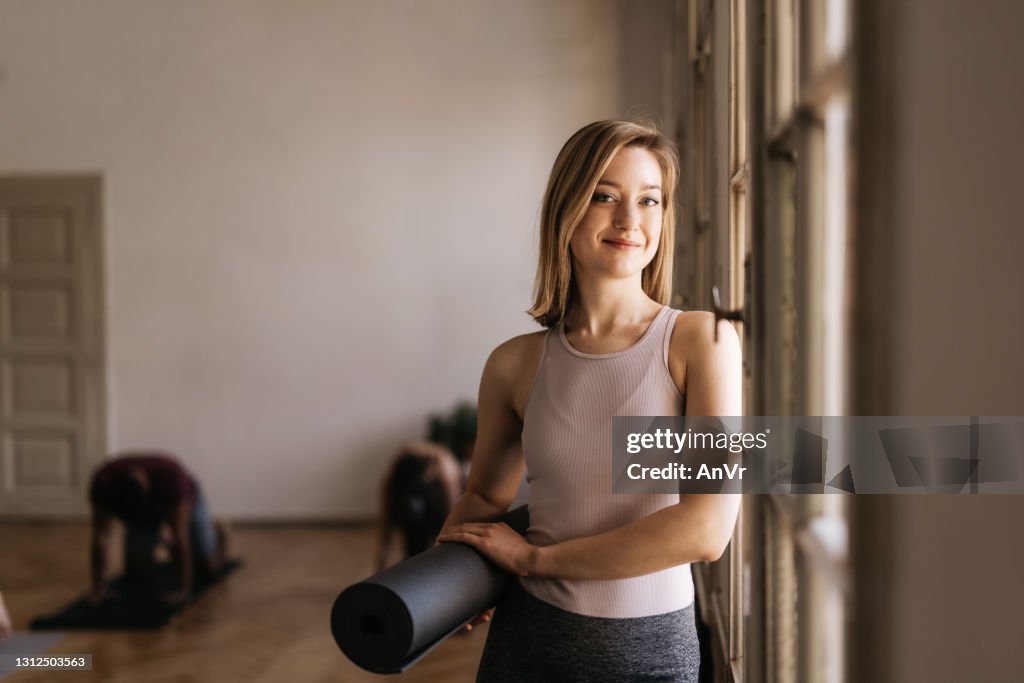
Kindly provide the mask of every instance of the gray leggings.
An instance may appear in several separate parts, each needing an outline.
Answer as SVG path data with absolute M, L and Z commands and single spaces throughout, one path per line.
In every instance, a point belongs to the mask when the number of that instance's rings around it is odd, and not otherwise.
M 696 682 L 699 676 L 700 654 L 693 605 L 674 612 L 646 617 L 614 619 L 585 616 L 566 611 L 535 598 L 524 590 L 517 581 L 512 581 L 509 589 L 497 607 L 489 632 L 477 675 L 477 683 L 590 683 L 609 682 L 619 683 L 656 681 L 669 683 Z

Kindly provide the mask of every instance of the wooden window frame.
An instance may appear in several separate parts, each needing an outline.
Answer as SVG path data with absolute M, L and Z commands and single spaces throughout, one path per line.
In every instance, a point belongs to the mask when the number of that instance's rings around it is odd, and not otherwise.
M 784 174 L 793 174 L 795 193 L 773 197 L 777 202 L 791 201 L 793 206 L 776 214 L 775 225 L 769 220 L 769 229 L 778 228 L 778 216 L 789 216 L 796 241 L 792 264 L 798 268 L 796 301 L 798 354 L 794 409 L 804 415 L 846 414 L 848 369 L 842 344 L 848 330 L 849 308 L 845 292 L 850 273 L 849 264 L 835 259 L 844 257 L 850 222 L 845 187 L 845 166 L 851 157 L 848 130 L 838 146 L 831 127 L 835 124 L 836 102 L 845 102 L 845 122 L 849 120 L 851 89 L 849 28 L 836 32 L 836 25 L 850 26 L 847 0 L 831 0 L 826 4 L 809 0 L 766 0 L 765 143 L 770 155 L 785 163 L 766 163 L 765 183 L 774 187 L 784 186 Z M 766 562 L 765 575 L 766 606 L 765 681 L 809 680 L 836 682 L 844 680 L 844 608 L 849 586 L 846 541 L 846 500 L 842 495 L 825 495 L 822 486 L 821 495 L 769 495 L 771 513 L 765 515 Z M 832 22 L 831 38 L 825 35 L 830 12 L 845 12 L 844 22 Z M 838 182 L 828 185 L 839 173 Z

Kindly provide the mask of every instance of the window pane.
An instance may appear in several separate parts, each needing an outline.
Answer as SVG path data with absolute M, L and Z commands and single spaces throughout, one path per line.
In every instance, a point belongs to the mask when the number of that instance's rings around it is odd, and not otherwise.
M 848 0 L 828 0 L 826 10 L 826 52 L 830 60 L 838 59 L 846 49 L 848 38 L 848 25 L 849 9 Z
M 824 220 L 825 235 L 823 243 L 824 273 L 823 320 L 824 324 L 823 369 L 823 415 L 842 415 L 846 413 L 845 389 L 846 363 L 846 290 L 848 270 L 846 266 L 847 220 L 847 152 L 849 109 L 846 97 L 837 97 L 827 105 L 825 117 L 825 176 L 823 189 L 825 193 Z

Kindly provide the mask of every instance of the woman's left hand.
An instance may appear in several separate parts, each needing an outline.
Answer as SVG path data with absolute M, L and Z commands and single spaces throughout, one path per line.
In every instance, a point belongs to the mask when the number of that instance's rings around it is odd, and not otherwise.
M 460 542 L 472 547 L 506 571 L 519 576 L 528 576 L 538 547 L 530 544 L 519 534 L 504 523 L 476 523 L 470 522 L 443 529 L 437 540 L 441 542 Z

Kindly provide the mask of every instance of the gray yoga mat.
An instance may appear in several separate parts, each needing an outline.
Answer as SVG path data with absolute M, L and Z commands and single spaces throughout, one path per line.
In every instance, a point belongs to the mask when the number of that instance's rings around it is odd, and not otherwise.
M 331 615 L 331 629 L 338 646 L 353 663 L 368 671 L 384 674 L 404 671 L 444 640 L 482 612 L 497 603 L 509 575 L 468 546 L 460 543 L 445 543 L 408 559 L 345 589 L 335 601 Z M 528 510 L 524 505 L 499 518 L 522 535 L 526 533 L 529 522 Z

